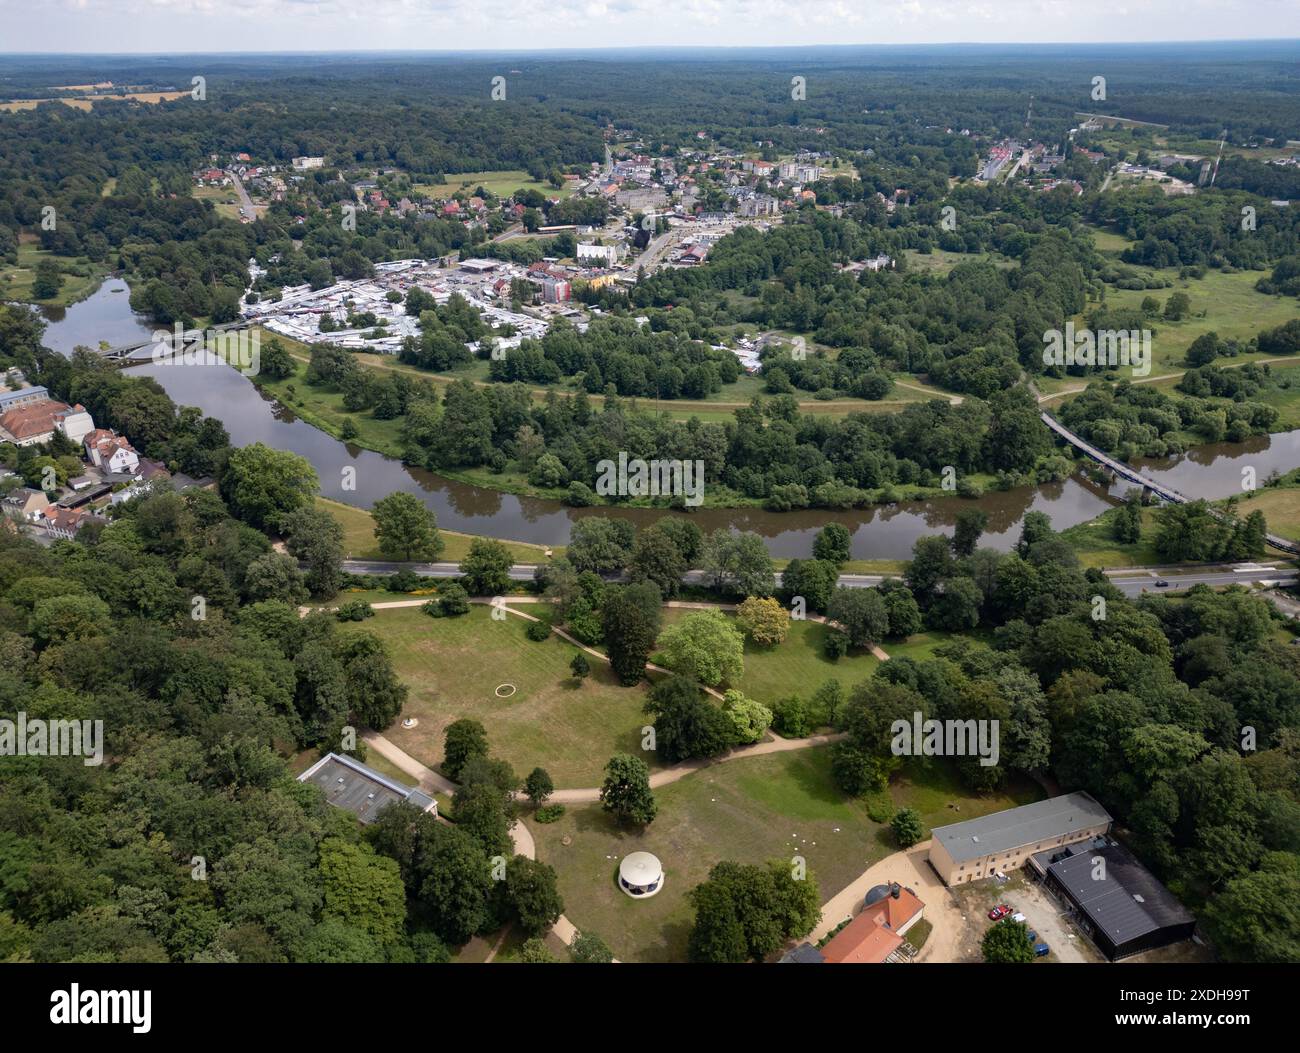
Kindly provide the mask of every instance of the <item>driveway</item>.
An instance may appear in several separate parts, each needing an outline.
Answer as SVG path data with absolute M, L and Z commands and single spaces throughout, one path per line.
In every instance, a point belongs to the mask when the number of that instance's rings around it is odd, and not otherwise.
M 867 893 L 872 887 L 894 881 L 912 890 L 925 905 L 924 918 L 933 926 L 930 935 L 916 957 L 917 962 L 948 962 L 965 960 L 960 949 L 961 938 L 966 921 L 958 904 L 930 866 L 927 859 L 930 844 L 928 840 L 905 851 L 897 852 L 874 864 L 842 891 L 824 904 L 821 922 L 806 939 L 814 944 L 842 921 L 857 914 Z
M 1003 894 L 1003 900 L 1016 910 L 1025 914 L 1028 927 L 1038 933 L 1039 941 L 1048 943 L 1053 956 L 1061 962 L 1092 963 L 1102 961 L 1101 957 L 1085 937 L 1075 931 L 1073 926 L 1062 913 L 1062 909 L 1037 882 L 1025 881 L 1017 887 L 1011 888 Z

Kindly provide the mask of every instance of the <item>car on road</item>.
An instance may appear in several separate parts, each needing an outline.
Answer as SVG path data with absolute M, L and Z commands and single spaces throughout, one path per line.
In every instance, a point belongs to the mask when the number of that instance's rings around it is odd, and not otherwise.
M 1043 957 L 1050 953 L 1050 948 L 1048 944 L 1044 942 L 1035 944 L 1033 948 L 1035 957 Z
M 1156 588 L 1164 588 L 1169 587 L 1169 582 L 1164 579 L 1157 579 L 1154 584 Z
M 1005 917 L 1011 913 L 1011 908 L 1004 904 L 998 904 L 991 909 L 988 913 L 988 918 L 993 921 L 997 921 Z

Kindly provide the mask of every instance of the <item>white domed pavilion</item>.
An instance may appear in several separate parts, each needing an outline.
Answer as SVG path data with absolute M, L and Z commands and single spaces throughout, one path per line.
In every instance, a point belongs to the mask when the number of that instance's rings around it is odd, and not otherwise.
M 651 853 L 640 851 L 628 854 L 619 865 L 618 883 L 620 888 L 628 895 L 635 898 L 644 898 L 655 895 L 662 887 L 664 882 L 663 870 L 659 859 Z

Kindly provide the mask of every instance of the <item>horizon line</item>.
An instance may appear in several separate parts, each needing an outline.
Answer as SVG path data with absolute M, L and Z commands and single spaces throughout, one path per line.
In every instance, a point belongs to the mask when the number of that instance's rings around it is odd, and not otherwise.
M 423 49 L 387 48 L 279 49 L 119 51 L 62 51 L 32 50 L 0 51 L 0 59 L 11 57 L 183 58 L 194 56 L 371 56 L 540 55 L 582 53 L 633 52 L 675 52 L 840 51 L 874 49 L 942 48 L 1115 47 L 1143 47 L 1248 44 L 1300 44 L 1300 37 L 1217 37 L 1149 40 L 1082 40 L 988 41 L 958 40 L 930 42 L 821 43 L 817 44 L 720 44 L 698 45 L 668 44 L 641 45 L 629 44 L 535 48 L 479 48 Z

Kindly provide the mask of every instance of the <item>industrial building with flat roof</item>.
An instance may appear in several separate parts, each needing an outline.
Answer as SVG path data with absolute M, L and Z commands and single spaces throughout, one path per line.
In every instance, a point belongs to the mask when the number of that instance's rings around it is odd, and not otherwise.
M 1020 867 L 1032 854 L 1100 836 L 1109 831 L 1112 819 L 1103 807 L 1086 792 L 1075 792 L 943 827 L 934 828 L 928 860 L 945 884 L 953 885 L 992 876 L 996 873 Z
M 346 755 L 328 753 L 299 776 L 298 781 L 316 785 L 323 791 L 329 804 L 351 811 L 363 824 L 373 823 L 384 808 L 393 803 L 407 802 L 424 811 L 437 815 L 437 805 L 434 799 L 419 789 L 411 788 L 387 777 Z
M 1036 854 L 1031 858 L 1030 871 L 1042 880 L 1046 888 L 1073 909 L 1077 924 L 1111 962 L 1190 938 L 1195 927 L 1195 917 L 1124 846 L 1114 841 L 1101 838 Z

